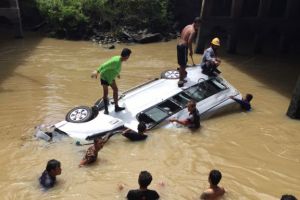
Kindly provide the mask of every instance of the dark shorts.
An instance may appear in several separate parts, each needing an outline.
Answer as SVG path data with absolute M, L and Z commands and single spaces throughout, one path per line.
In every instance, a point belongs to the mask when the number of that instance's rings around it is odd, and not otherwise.
M 110 84 L 106 81 L 102 79 L 100 79 L 101 86 L 102 85 L 104 85 L 109 86 Z
M 185 67 L 187 63 L 188 59 L 188 47 L 185 45 L 177 45 L 177 57 L 178 63 L 181 67 Z
M 221 73 L 217 68 L 217 67 L 214 63 L 207 61 L 209 62 L 207 62 L 203 64 L 202 65 L 202 72 L 207 75 L 210 76 L 216 76 Z

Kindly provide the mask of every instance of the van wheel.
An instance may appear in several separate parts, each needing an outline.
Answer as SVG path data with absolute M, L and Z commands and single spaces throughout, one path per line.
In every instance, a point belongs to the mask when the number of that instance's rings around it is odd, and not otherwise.
M 178 79 L 179 77 L 179 71 L 177 70 L 168 70 L 161 73 L 161 78 L 166 79 Z
M 84 106 L 78 106 L 80 107 L 76 107 L 69 111 L 66 116 L 66 121 L 76 123 L 80 123 L 89 121 L 92 117 L 92 109 L 90 107 Z

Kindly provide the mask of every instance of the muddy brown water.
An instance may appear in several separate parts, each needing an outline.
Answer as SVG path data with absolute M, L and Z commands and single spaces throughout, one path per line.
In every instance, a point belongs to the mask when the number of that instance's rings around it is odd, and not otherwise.
M 117 45 L 115 50 L 108 50 L 90 42 L 80 41 L 69 41 L 44 38 L 34 35 L 27 35 L 24 40 L 0 39 L 0 133 L 1 137 L 0 148 L 0 199 L 101 199 L 105 200 L 124 199 L 129 189 L 138 187 L 137 180 L 140 170 L 149 170 L 154 177 L 150 188 L 157 190 L 164 200 L 198 199 L 202 191 L 208 186 L 207 175 L 212 168 L 218 169 L 224 174 L 220 184 L 225 187 L 227 193 L 224 199 L 271 199 L 278 199 L 283 193 L 291 193 L 300 198 L 300 121 L 290 119 L 285 115 L 299 70 L 296 63 L 288 57 L 282 58 L 278 56 L 234 56 L 224 55 L 221 70 L 224 77 L 233 85 L 243 93 L 250 92 L 254 94 L 253 111 L 247 113 L 236 110 L 202 121 L 202 128 L 194 133 L 184 128 L 155 129 L 150 131 L 148 139 L 144 142 L 131 143 L 120 135 L 114 136 L 99 154 L 99 161 L 90 167 L 78 168 L 78 164 L 87 147 L 77 147 L 72 139 L 66 138 L 59 142 L 48 144 L 43 141 L 38 141 L 33 138 L 34 126 L 41 124 L 52 124 L 64 119 L 66 113 L 77 105 L 91 105 L 103 94 L 97 81 L 90 78 L 90 73 L 111 56 L 118 54 L 124 46 L 131 48 L 133 52 L 129 60 L 122 65 L 121 79 L 117 80 L 120 91 L 125 91 L 148 80 L 158 77 L 163 70 L 176 68 L 176 41 L 143 45 Z M 62 174 L 57 177 L 57 186 L 46 192 L 41 190 L 37 180 L 44 169 L 47 161 L 53 158 L 60 160 L 62 164 Z M 201 55 L 194 55 L 194 61 L 199 64 Z M 124 185 L 124 190 L 117 190 L 120 184 Z M 166 185 L 160 186 L 160 181 Z

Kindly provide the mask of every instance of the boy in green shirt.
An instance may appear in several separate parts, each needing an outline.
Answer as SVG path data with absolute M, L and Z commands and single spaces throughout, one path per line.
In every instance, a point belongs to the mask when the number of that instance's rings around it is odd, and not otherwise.
M 108 86 L 110 86 L 113 90 L 113 97 L 115 105 L 115 112 L 118 112 L 123 110 L 126 108 L 118 106 L 118 88 L 116 84 L 115 78 L 117 77 L 120 78 L 121 65 L 123 61 L 127 61 L 130 56 L 131 52 L 131 50 L 127 48 L 124 48 L 121 53 L 121 56 L 114 56 L 110 59 L 101 65 L 100 65 L 98 69 L 92 73 L 91 77 L 93 78 L 97 78 L 99 73 L 100 75 L 100 82 L 103 88 L 103 95 L 104 105 L 105 109 L 104 114 L 108 114 Z

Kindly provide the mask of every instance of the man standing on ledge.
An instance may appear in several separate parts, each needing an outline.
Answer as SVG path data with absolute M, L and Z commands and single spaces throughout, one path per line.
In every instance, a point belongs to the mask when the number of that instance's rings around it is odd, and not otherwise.
M 178 86 L 181 87 L 182 87 L 185 81 L 184 80 L 184 79 L 187 75 L 186 69 L 186 65 L 188 60 L 188 48 L 189 50 L 189 54 L 192 59 L 193 53 L 193 51 L 192 44 L 200 25 L 200 23 L 201 21 L 199 17 L 196 17 L 194 20 L 193 24 L 188 25 L 182 30 L 180 38 L 177 45 L 177 58 L 179 66 L 180 66 L 179 71 L 180 76 L 179 79 Z
M 118 106 L 118 88 L 116 84 L 115 78 L 117 77 L 120 78 L 121 65 L 123 61 L 127 61 L 130 56 L 131 52 L 131 50 L 127 48 L 124 48 L 121 53 L 121 56 L 114 56 L 110 59 L 101 65 L 100 66 L 97 70 L 92 73 L 91 77 L 93 78 L 97 78 L 99 73 L 100 75 L 100 82 L 103 88 L 103 95 L 104 107 L 105 109 L 104 114 L 108 114 L 108 86 L 110 86 L 113 90 L 113 97 L 115 105 L 115 112 L 118 112 L 123 110 L 126 108 Z

